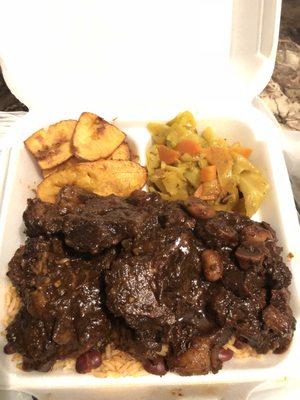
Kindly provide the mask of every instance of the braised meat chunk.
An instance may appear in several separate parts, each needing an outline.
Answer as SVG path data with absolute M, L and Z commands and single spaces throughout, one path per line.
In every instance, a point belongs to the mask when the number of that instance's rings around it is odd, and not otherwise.
M 87 192 L 82 189 L 74 187 L 67 186 L 61 190 L 56 204 L 43 203 L 39 200 L 30 200 L 27 209 L 24 214 L 24 219 L 27 230 L 27 234 L 32 237 L 44 234 L 44 235 L 61 234 L 66 244 L 77 251 L 86 253 L 97 254 L 103 250 L 118 244 L 124 239 L 135 236 L 148 214 L 141 209 L 138 209 L 132 205 L 113 195 L 106 197 L 101 197 Z
M 104 311 L 101 290 L 101 274 L 106 255 L 101 258 L 85 260 L 70 255 L 58 238 L 45 239 L 41 237 L 28 239 L 26 245 L 19 249 L 9 265 L 8 275 L 20 294 L 23 305 L 12 324 L 8 327 L 7 336 L 11 349 L 24 355 L 23 369 L 49 370 L 57 359 L 68 357 L 76 357 L 91 349 L 102 351 L 109 340 L 110 324 Z
M 196 198 L 172 202 L 164 201 L 154 193 L 136 191 L 127 198 L 113 196 L 101 197 L 74 186 L 66 186 L 59 193 L 55 204 L 44 203 L 37 199 L 29 200 L 24 216 L 28 239 L 16 252 L 9 264 L 8 276 L 21 298 L 21 308 L 7 329 L 6 353 L 19 352 L 23 357 L 23 369 L 30 370 L 48 371 L 57 360 L 69 357 L 76 358 L 76 371 L 83 374 L 101 365 L 101 354 L 109 342 L 139 359 L 148 372 L 163 376 L 169 369 L 182 375 L 216 373 L 233 354 L 225 345 L 233 336 L 237 343 L 250 346 L 258 353 L 281 353 L 287 349 L 293 337 L 295 322 L 289 303 L 288 287 L 291 281 L 291 273 L 283 261 L 274 230 L 265 222 L 260 223 L 233 212 L 217 212 L 206 203 Z
M 220 330 L 209 335 L 204 335 L 200 337 L 196 337 L 191 341 L 190 346 L 185 352 L 169 357 L 168 361 L 170 369 L 182 375 L 208 374 L 211 371 L 215 373 L 221 368 L 222 364 L 221 358 L 219 355 L 223 345 L 227 343 L 231 335 L 231 331 L 227 329 L 223 330 Z
M 45 203 L 38 199 L 29 199 L 27 208 L 24 213 L 23 216 L 26 228 L 27 235 L 31 237 L 35 237 L 43 234 L 48 235 L 56 234 L 62 230 L 62 224 L 63 220 L 56 207 L 49 203 Z

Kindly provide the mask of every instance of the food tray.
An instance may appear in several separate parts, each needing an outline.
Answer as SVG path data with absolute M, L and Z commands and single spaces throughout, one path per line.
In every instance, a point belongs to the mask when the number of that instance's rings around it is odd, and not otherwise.
M 148 375 L 142 377 L 106 378 L 97 378 L 91 375 L 79 375 L 75 373 L 56 371 L 46 374 L 35 372 L 26 373 L 16 368 L 9 357 L 0 352 L 0 378 L 3 386 L 15 390 L 31 392 L 43 399 L 43 395 L 54 393 L 57 399 L 72 395 L 72 399 L 86 399 L 85 389 L 90 399 L 98 398 L 113 399 L 117 396 L 121 399 L 139 399 L 142 392 L 145 399 L 152 398 L 157 389 L 166 399 L 178 390 L 187 391 L 192 395 L 212 384 L 215 392 L 225 384 L 254 382 L 294 375 L 300 349 L 300 330 L 296 330 L 290 349 L 282 355 L 267 355 L 257 359 L 253 358 L 245 360 L 235 359 L 225 363 L 223 369 L 216 375 L 182 377 L 170 373 L 163 377 Z M 271 190 L 254 219 L 267 221 L 275 228 L 285 259 L 293 273 L 291 304 L 295 317 L 299 317 L 300 308 L 299 291 L 295 289 L 300 287 L 299 262 L 299 227 L 290 184 L 282 153 L 278 143 L 277 126 L 263 114 L 252 107 L 242 108 L 234 112 L 223 106 L 219 110 L 215 103 L 214 111 L 206 110 L 192 110 L 199 121 L 200 128 L 209 125 L 220 135 L 232 140 L 240 140 L 245 146 L 253 148 L 251 159 L 266 175 L 270 183 Z M 18 247 L 25 239 L 22 214 L 26 206 L 26 199 L 34 196 L 33 190 L 41 179 L 36 163 L 23 145 L 23 139 L 40 127 L 64 118 L 77 118 L 79 114 L 65 113 L 55 113 L 44 118 L 30 113 L 13 127 L 5 147 L 11 148 L 0 219 L 0 321 L 5 317 L 4 296 L 8 281 L 6 277 L 7 264 Z M 142 165 L 145 163 L 145 150 L 150 142 L 150 136 L 146 128 L 147 120 L 123 121 L 117 119 L 115 123 L 128 134 L 130 146 L 139 154 Z M 0 347 L 6 342 L 1 336 Z M 286 257 L 291 251 L 293 258 Z
M 0 44 L 3 74 L 10 89 L 31 111 L 11 129 L 5 153 L 9 161 L 8 170 L 1 165 L 0 182 L 5 182 L 0 222 L 0 321 L 5 314 L 4 303 L 7 263 L 25 237 L 23 233 L 22 216 L 28 198 L 40 177 L 34 161 L 24 148 L 22 140 L 41 126 L 67 118 L 77 118 L 82 111 L 92 111 L 109 120 L 118 117 L 116 123 L 127 133 L 144 163 L 145 148 L 150 138 L 145 126 L 148 120 L 168 120 L 184 109 L 192 111 L 200 121 L 205 118 L 218 134 L 233 138 L 254 149 L 251 159 L 269 178 L 271 189 L 256 218 L 270 222 L 276 231 L 285 256 L 291 251 L 295 256 L 288 263 L 293 273 L 291 304 L 295 317 L 299 317 L 300 304 L 299 299 L 300 277 L 297 271 L 300 263 L 299 248 L 299 228 L 288 176 L 279 144 L 276 123 L 252 106 L 253 100 L 266 85 L 271 76 L 275 60 L 279 28 L 281 0 L 187 0 L 154 0 L 150 2 L 135 0 L 83 1 L 72 2 L 72 7 L 66 2 L 48 2 L 38 4 L 34 1 L 19 2 L 17 14 L 14 0 L 7 3 L 0 26 L 0 33 L 5 39 Z M 162 399 L 166 400 L 181 397 L 192 399 L 232 399 L 243 398 L 257 382 L 297 374 L 298 356 L 300 349 L 299 330 L 296 330 L 293 342 L 288 352 L 280 356 L 268 355 L 262 359 L 230 360 L 217 375 L 183 377 L 169 373 L 165 377 L 148 376 L 136 378 L 102 379 L 91 376 L 57 372 L 43 374 L 36 372 L 26 373 L 17 369 L 7 356 L 0 352 L 0 381 L 4 388 L 33 393 L 40 399 L 109 400 Z M 16 40 L 15 35 L 7 35 L 13 25 L 22 30 L 23 40 Z M 5 342 L 2 336 L 0 346 Z M 30 6 L 34 12 L 28 12 Z

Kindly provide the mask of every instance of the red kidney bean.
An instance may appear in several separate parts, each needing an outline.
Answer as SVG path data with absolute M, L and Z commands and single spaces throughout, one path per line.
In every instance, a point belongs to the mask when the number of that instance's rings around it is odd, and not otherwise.
M 51 370 L 53 366 L 54 362 L 53 360 L 49 360 L 44 363 L 39 365 L 37 369 L 38 371 L 43 372 L 47 372 Z
M 268 240 L 274 240 L 273 234 L 268 230 L 263 228 L 262 227 L 258 225 L 252 224 L 242 229 L 241 233 L 241 237 L 242 241 L 250 241 L 258 243 L 262 243 Z
M 207 249 L 203 251 L 201 255 L 201 259 L 203 264 L 203 272 L 205 276 L 206 280 L 213 282 L 217 280 L 222 278 L 223 272 L 223 263 L 222 256 L 216 251 L 211 249 Z
M 195 218 L 204 219 L 208 219 L 213 218 L 216 214 L 216 212 L 213 207 L 206 203 L 206 202 L 199 199 L 195 197 L 190 197 L 185 203 L 185 207 L 189 214 Z
M 247 344 L 239 340 L 235 340 L 234 344 L 233 344 L 235 348 L 239 349 L 243 349 L 245 346 Z
M 219 352 L 218 357 L 221 360 L 219 361 L 225 362 L 230 360 L 233 356 L 233 351 L 229 349 L 227 349 L 221 348 Z
M 238 260 L 241 269 L 246 270 L 252 267 L 257 265 L 261 265 L 266 255 L 265 247 L 262 243 L 258 242 L 244 242 L 235 250 L 235 255 Z
M 77 372 L 82 374 L 90 372 L 91 370 L 96 368 L 100 366 L 102 362 L 102 358 L 101 353 L 95 350 L 91 350 L 87 352 L 78 357 L 76 361 L 76 370 Z
M 12 344 L 8 343 L 4 346 L 3 350 L 4 352 L 4 353 L 8 355 L 16 353 L 15 352 L 15 350 Z
M 29 360 L 25 358 L 23 358 L 22 367 L 23 370 L 29 372 L 33 370 L 33 367 Z
M 166 374 L 167 372 L 166 364 L 165 363 L 164 358 L 160 356 L 161 357 L 157 357 L 155 360 L 151 360 L 147 359 L 143 364 L 144 369 L 148 372 L 152 374 L 161 376 Z

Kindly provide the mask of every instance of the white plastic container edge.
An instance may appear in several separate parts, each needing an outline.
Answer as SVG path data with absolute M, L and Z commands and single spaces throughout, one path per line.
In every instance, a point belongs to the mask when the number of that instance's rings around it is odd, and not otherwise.
M 268 83 L 274 66 L 278 36 L 281 1 L 277 0 L 154 0 L 150 2 L 135 0 L 93 0 L 68 2 L 55 0 L 42 2 L 30 0 L 25 3 L 11 0 L 5 5 L 0 17 L 0 32 L 5 39 L 0 44 L 3 71 L 7 82 L 13 93 L 33 111 L 42 112 L 51 109 L 77 111 L 84 109 L 101 109 L 103 113 L 129 120 L 136 117 L 161 118 L 162 111 L 176 113 L 180 109 L 189 109 L 199 103 L 219 99 L 250 103 Z M 12 33 L 16 26 L 22 34 L 22 39 Z M 34 10 L 33 16 L 28 10 Z
M 147 4 L 131 0 L 125 2 L 113 0 L 109 1 L 90 1 L 62 2 L 28 2 L 20 7 L 18 16 L 14 14 L 15 22 L 24 32 L 25 46 L 12 36 L 1 43 L 0 52 L 4 65 L 5 78 L 13 91 L 32 111 L 15 126 L 6 146 L 12 148 L 0 220 L 1 266 L 1 283 L 0 304 L 3 304 L 5 266 L 18 245 L 24 238 L 20 233 L 21 215 L 34 180 L 39 178 L 34 165 L 21 143 L 22 139 L 41 126 L 62 118 L 75 117 L 83 110 L 94 111 L 109 119 L 116 116 L 120 125 L 137 144 L 142 153 L 148 139 L 145 127 L 147 120 L 168 119 L 181 110 L 190 109 L 201 119 L 205 118 L 222 135 L 237 135 L 247 145 L 256 144 L 252 160 L 264 169 L 271 182 L 272 190 L 258 216 L 267 219 L 276 229 L 285 254 L 291 250 L 295 256 L 290 263 L 291 270 L 295 272 L 300 259 L 297 250 L 299 232 L 291 190 L 285 165 L 277 139 L 277 126 L 251 106 L 251 100 L 266 84 L 273 70 L 279 25 L 280 0 L 259 0 L 155 1 Z M 269 356 L 264 360 L 232 361 L 216 375 L 181 377 L 171 374 L 161 378 L 150 376 L 140 378 L 98 379 L 93 377 L 53 373 L 49 374 L 25 373 L 14 368 L 8 357 L 0 355 L 3 387 L 17 390 L 30 391 L 40 396 L 52 395 L 56 398 L 97 398 L 101 394 L 101 399 L 154 398 L 173 398 L 175 389 L 180 389 L 189 398 L 199 398 L 199 390 L 203 397 L 216 398 L 222 392 L 224 396 L 229 384 L 280 378 L 295 373 L 300 344 L 297 330 L 290 350 L 282 356 Z M 0 30 L 8 32 L 16 1 L 11 1 L 1 19 Z M 299 299 L 296 289 L 300 284 L 298 275 L 294 273 L 292 289 L 292 305 L 295 315 L 299 317 Z M 35 6 L 34 23 L 25 8 Z
M 26 373 L 16 370 L 6 355 L 0 356 L 2 367 L 6 374 L 5 378 L 8 386 L 17 390 L 31 389 L 36 395 L 47 392 L 65 388 L 68 393 L 73 390 L 77 393 L 79 388 L 91 387 L 102 394 L 107 390 L 112 396 L 121 388 L 134 386 L 138 396 L 141 389 L 151 391 L 155 385 L 159 385 L 163 391 L 170 392 L 179 385 L 183 387 L 192 385 L 189 390 L 193 391 L 199 390 L 199 385 L 213 384 L 215 391 L 226 383 L 247 382 L 257 382 L 261 380 L 286 376 L 296 371 L 291 368 L 297 361 L 297 355 L 299 351 L 299 336 L 297 331 L 290 350 L 282 356 L 268 356 L 262 360 L 234 361 L 226 364 L 223 370 L 216 375 L 212 375 L 192 377 L 179 377 L 170 373 L 162 379 L 153 376 L 138 378 L 122 378 L 117 381 L 113 379 L 98 379 L 91 376 L 66 375 L 59 372 L 54 372 L 50 374 Z M 205 110 L 204 114 L 209 125 L 216 129 L 218 133 L 234 140 L 241 136 L 245 145 L 253 147 L 257 143 L 253 156 L 253 161 L 265 171 L 271 184 L 272 190 L 256 218 L 262 218 L 270 222 L 277 230 L 279 239 L 284 248 L 285 255 L 291 250 L 296 257 L 289 264 L 294 272 L 300 257 L 296 251 L 298 242 L 295 234 L 297 231 L 296 218 L 293 214 L 293 201 L 282 154 L 275 139 L 270 145 L 269 140 L 269 133 L 276 139 L 276 129 L 271 122 L 255 110 L 247 109 L 239 110 L 237 115 L 226 110 L 222 118 L 222 109 L 216 109 L 210 115 L 209 110 Z M 19 137 L 12 151 L 0 223 L 1 228 L 0 241 L 2 243 L 0 265 L 5 267 L 11 256 L 25 237 L 19 233 L 23 230 L 21 223 L 21 216 L 25 206 L 26 198 L 32 195 L 31 190 L 35 180 L 40 179 L 35 164 L 22 145 L 22 140 L 37 127 L 61 118 L 61 115 L 53 116 L 53 120 L 32 119 L 30 115 L 14 127 L 14 131 Z M 137 144 L 141 152 L 150 138 L 146 136 L 145 121 L 130 122 L 118 123 Z M 300 284 L 298 276 L 294 274 L 292 290 L 292 305 L 295 315 L 299 316 L 299 299 L 295 288 Z M 0 304 L 3 300 L 4 291 L 3 286 L 5 269 L 1 268 L 2 286 Z M 284 202 L 280 201 L 282 193 L 286 194 Z M 65 117 L 77 117 L 68 113 Z M 202 116 L 196 112 L 197 117 Z

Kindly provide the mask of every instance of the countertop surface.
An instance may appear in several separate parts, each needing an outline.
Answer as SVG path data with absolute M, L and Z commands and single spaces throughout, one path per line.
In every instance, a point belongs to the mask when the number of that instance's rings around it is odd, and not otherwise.
M 300 0 L 283 0 L 281 21 L 280 36 L 278 47 L 276 63 L 273 75 L 271 80 L 261 95 L 261 97 L 266 103 L 276 117 L 279 123 L 289 130 L 296 130 L 300 131 Z

